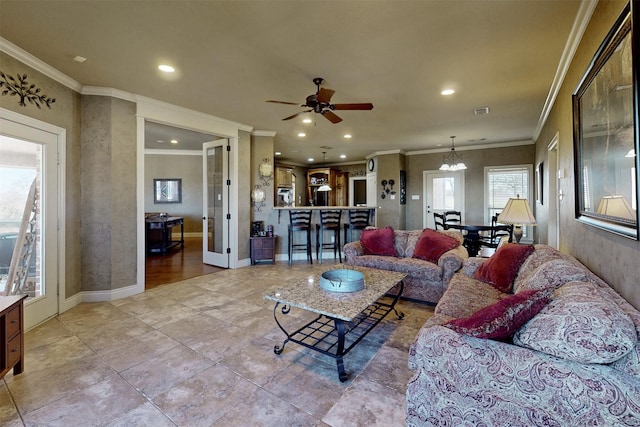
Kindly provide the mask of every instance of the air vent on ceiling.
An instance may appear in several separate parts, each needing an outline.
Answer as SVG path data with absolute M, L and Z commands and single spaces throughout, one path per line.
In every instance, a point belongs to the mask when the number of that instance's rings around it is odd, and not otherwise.
M 488 115 L 489 113 L 489 108 L 488 106 L 486 107 L 482 107 L 474 109 L 474 115 L 478 116 L 483 115 Z

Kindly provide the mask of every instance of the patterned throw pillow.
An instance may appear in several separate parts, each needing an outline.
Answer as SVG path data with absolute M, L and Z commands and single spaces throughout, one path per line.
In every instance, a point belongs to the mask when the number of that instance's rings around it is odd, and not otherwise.
M 416 245 L 413 255 L 414 258 L 423 259 L 435 263 L 437 263 L 440 257 L 446 252 L 460 245 L 459 243 L 455 238 L 447 236 L 431 229 L 424 229 Z
M 569 282 L 555 291 L 553 300 L 533 319 L 514 335 L 514 344 L 543 352 L 558 357 L 582 363 L 611 363 L 621 358 L 635 347 L 638 339 L 635 327 L 631 319 L 618 305 L 602 296 L 597 285 L 587 282 Z
M 513 283 L 520 267 L 526 259 L 534 250 L 534 245 L 525 245 L 514 243 L 507 243 L 499 248 L 493 255 L 478 268 L 474 274 L 474 278 L 491 284 L 499 290 L 503 292 L 508 293 L 512 291 Z
M 367 255 L 397 256 L 394 246 L 394 230 L 390 227 L 385 227 L 387 228 L 368 230 L 370 229 L 363 229 L 360 240 L 364 250 L 364 254 Z
M 477 311 L 467 318 L 457 319 L 447 322 L 445 326 L 461 334 L 481 338 L 492 338 L 497 339 L 510 337 L 524 324 L 535 316 L 548 302 L 551 291 L 547 289 L 539 290 L 526 290 L 509 296 Z

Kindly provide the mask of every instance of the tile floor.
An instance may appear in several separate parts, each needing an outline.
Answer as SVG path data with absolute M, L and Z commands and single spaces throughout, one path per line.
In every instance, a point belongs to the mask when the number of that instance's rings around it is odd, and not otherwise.
M 273 317 L 273 302 L 262 298 L 265 290 L 282 285 L 282 280 L 324 271 L 329 267 L 326 262 L 322 265 L 293 264 L 263 265 L 224 271 L 155 288 L 135 296 L 110 302 L 81 304 L 25 334 L 25 372 L 14 377 L 10 372 L 0 383 L 0 426 L 315 426 L 403 426 L 405 417 L 405 387 L 410 375 L 407 365 L 408 348 L 420 327 L 434 311 L 430 306 L 404 301 L 397 305 L 406 315 L 401 321 L 392 312 L 345 357 L 345 367 L 351 378 L 345 383 L 338 382 L 335 360 L 289 342 L 280 356 L 273 354 L 274 345 L 282 343 L 284 335 L 276 326 Z M 295 323 L 309 318 L 309 313 L 294 308 L 284 321 Z

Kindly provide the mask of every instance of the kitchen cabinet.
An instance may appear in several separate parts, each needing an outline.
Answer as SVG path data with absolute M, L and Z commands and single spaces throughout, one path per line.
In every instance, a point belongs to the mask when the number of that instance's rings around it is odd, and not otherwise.
M 293 184 L 293 169 L 288 167 L 276 166 L 276 188 L 291 188 Z
M 313 206 L 346 206 L 348 202 L 347 194 L 348 184 L 348 173 L 329 168 L 320 168 L 316 169 L 311 169 L 307 171 L 307 193 L 308 199 Z M 323 185 L 327 185 L 332 189 L 329 191 L 318 191 Z

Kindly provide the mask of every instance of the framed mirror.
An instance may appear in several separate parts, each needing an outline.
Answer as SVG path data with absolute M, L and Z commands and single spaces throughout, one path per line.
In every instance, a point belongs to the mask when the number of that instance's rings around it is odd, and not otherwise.
M 638 175 L 637 160 L 638 142 L 635 104 L 637 100 L 637 85 L 635 80 L 632 49 L 632 18 L 629 4 L 607 36 L 598 50 L 573 96 L 574 141 L 576 197 L 576 219 L 606 230 L 636 239 L 638 238 L 637 193 Z

